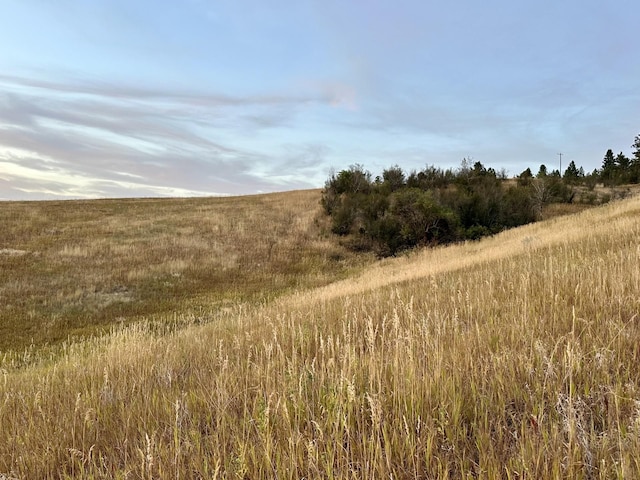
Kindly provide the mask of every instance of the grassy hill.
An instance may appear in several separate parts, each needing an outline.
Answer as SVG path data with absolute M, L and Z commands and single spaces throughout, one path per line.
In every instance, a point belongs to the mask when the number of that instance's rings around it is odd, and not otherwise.
M 320 285 L 334 280 L 369 260 L 348 253 L 324 232 L 323 219 L 318 216 L 319 191 L 300 191 L 278 194 L 228 198 L 104 200 L 47 202 L 0 202 L 0 314 L 0 350 L 21 350 L 30 345 L 56 344 L 69 338 L 108 331 L 114 322 L 128 324 L 157 315 L 163 324 L 168 323 L 165 314 L 179 312 L 182 317 L 200 317 L 203 322 L 221 310 L 237 309 L 242 305 L 263 301 L 292 289 Z
M 144 217 L 137 202 L 104 202 L 105 219 L 78 228 L 72 219 L 95 207 L 85 203 L 73 210 L 56 206 L 14 205 L 2 213 L 16 224 L 3 241 L 2 271 L 24 272 L 14 283 L 4 280 L 2 296 L 22 287 L 35 326 L 48 307 L 38 305 L 39 292 L 61 291 L 61 299 L 73 299 L 75 290 L 129 294 L 136 321 L 125 321 L 109 334 L 86 340 L 65 341 L 53 352 L 36 348 L 4 355 L 0 397 L 0 476 L 24 478 L 640 478 L 640 268 L 640 196 L 516 229 L 477 242 L 426 250 L 364 266 L 367 260 L 352 258 L 322 234 L 320 221 L 314 222 L 318 193 L 300 192 L 297 201 L 285 196 L 242 199 L 244 210 L 231 200 L 192 200 L 188 219 L 175 201 L 151 201 L 159 216 Z M 269 233 L 262 220 L 307 202 L 308 216 L 290 219 L 297 233 L 286 244 L 270 243 L 255 232 Z M 243 218 L 233 238 L 218 249 L 213 220 L 232 229 L 234 222 L 225 218 L 223 205 Z M 220 293 L 203 264 L 232 271 L 237 294 Z M 160 308 L 147 307 L 163 296 L 144 295 L 146 284 L 175 296 Z M 85 311 L 100 311 L 101 299 L 76 295 Z M 59 218 L 59 232 L 48 234 L 41 228 L 52 218 Z M 55 274 L 67 269 L 77 275 L 67 284 Z M 269 283 L 275 265 L 282 265 L 282 276 Z M 81 271 L 103 271 L 88 282 Z M 260 269 L 264 258 L 273 260 L 263 277 Z M 189 283 L 185 288 L 172 286 L 173 277 Z M 66 308 L 52 302 L 62 319 Z M 204 312 L 205 322 L 199 326 L 196 312 Z M 183 328 L 161 328 L 178 322 Z M 271 293 L 261 294 L 260 281 Z

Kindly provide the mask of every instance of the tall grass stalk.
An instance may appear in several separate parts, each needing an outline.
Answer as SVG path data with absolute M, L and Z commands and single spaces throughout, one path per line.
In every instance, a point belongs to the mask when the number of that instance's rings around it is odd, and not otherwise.
M 55 360 L 5 371 L 0 386 L 0 474 L 18 478 L 350 478 L 583 478 L 640 478 L 640 369 L 640 270 L 640 198 L 636 197 L 581 213 L 520 228 L 480 242 L 421 252 L 374 265 L 364 275 L 243 309 L 201 325 L 158 333 L 147 323 L 119 326 L 111 334 L 69 346 Z

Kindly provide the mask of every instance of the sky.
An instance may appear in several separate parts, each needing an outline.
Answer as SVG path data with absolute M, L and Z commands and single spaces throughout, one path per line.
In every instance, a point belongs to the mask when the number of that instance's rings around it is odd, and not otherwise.
M 631 155 L 631 145 L 640 131 L 640 2 L 634 0 L 125 0 L 0 0 L 0 200 L 31 200 L 80 198 L 238 195 L 321 187 L 330 174 L 358 163 L 375 175 L 396 164 L 408 172 L 430 165 L 456 169 L 464 158 L 512 175 L 544 164 L 551 170 L 572 161 L 589 172 L 600 166 L 607 149 Z

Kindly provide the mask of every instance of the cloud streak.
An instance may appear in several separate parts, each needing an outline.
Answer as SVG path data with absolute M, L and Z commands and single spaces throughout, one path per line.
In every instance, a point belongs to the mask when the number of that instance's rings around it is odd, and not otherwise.
M 105 85 L 58 83 L 6 76 L 0 76 L 3 92 L 0 96 L 0 158 L 4 178 L 11 178 L 11 184 L 2 186 L 0 198 L 15 198 L 22 192 L 35 195 L 38 189 L 36 180 L 48 186 L 42 188 L 42 194 L 73 197 L 242 194 L 296 188 L 308 188 L 314 185 L 299 179 L 307 177 L 309 164 L 298 158 L 287 167 L 289 171 L 283 174 L 283 161 L 278 155 L 252 150 L 250 138 L 265 130 L 276 129 L 285 125 L 296 115 L 296 110 L 305 106 L 333 102 L 330 97 L 262 96 L 242 98 L 219 95 L 201 95 Z M 285 144 L 282 149 L 284 158 L 291 153 Z M 237 138 L 247 138 L 246 145 L 238 145 Z

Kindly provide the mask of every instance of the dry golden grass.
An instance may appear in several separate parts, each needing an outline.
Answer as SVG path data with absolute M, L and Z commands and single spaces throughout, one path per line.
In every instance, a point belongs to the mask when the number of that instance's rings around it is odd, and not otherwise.
M 31 478 L 350 478 L 529 478 L 640 478 L 640 316 L 640 246 L 640 197 L 635 197 L 581 213 L 519 228 L 479 242 L 418 252 L 376 264 L 361 275 L 310 291 L 303 289 L 266 303 L 223 312 L 205 324 L 165 330 L 156 322 L 140 322 L 114 330 L 110 335 L 66 344 L 54 359 L 26 360 L 21 367 L 6 366 L 0 384 L 0 477 Z M 26 244 L 6 247 L 29 250 Z M 175 311 L 175 318 L 192 315 Z
M 130 323 L 151 315 L 188 310 L 205 319 L 223 308 L 233 308 L 242 303 L 258 302 L 294 288 L 323 284 L 345 275 L 352 267 L 367 261 L 343 250 L 327 235 L 322 234 L 322 218 L 318 217 L 319 191 L 301 191 L 288 193 L 235 198 L 116 200 L 48 202 L 0 202 L 0 350 L 25 348 L 31 344 L 58 343 L 72 336 L 105 332 L 117 318 L 119 323 Z

